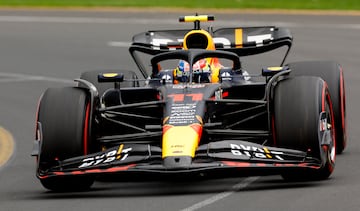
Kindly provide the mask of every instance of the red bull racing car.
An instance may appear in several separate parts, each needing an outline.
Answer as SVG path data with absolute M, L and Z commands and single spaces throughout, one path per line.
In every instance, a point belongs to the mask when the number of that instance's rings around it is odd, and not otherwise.
M 88 189 L 98 176 L 115 175 L 120 179 L 130 175 L 152 175 L 173 178 L 202 175 L 226 177 L 279 174 L 288 180 L 319 180 L 328 178 L 334 170 L 336 155 L 344 150 L 346 143 L 345 93 L 343 71 L 340 65 L 331 61 L 315 61 L 284 64 L 292 44 L 293 39 L 289 29 L 272 26 L 224 28 L 215 30 L 211 27 L 202 30 L 200 23 L 214 20 L 213 16 L 206 15 L 182 16 L 180 22 L 191 22 L 195 25 L 192 29 L 149 31 L 134 36 L 129 51 L 139 70 L 111 72 L 91 71 L 82 74 L 76 87 L 48 88 L 39 99 L 33 155 L 37 158 L 37 176 L 45 188 L 57 191 Z M 264 67 L 252 76 L 242 65 L 242 58 L 271 51 L 285 46 L 286 52 L 279 66 Z M 145 57 L 149 59 L 149 66 L 144 63 Z

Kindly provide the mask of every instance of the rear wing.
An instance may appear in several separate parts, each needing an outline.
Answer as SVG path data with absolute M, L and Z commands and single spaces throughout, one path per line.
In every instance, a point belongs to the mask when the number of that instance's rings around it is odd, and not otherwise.
M 262 27 L 250 27 L 228 28 L 221 28 L 214 31 L 210 29 L 208 31 L 212 36 L 216 51 L 217 50 L 229 51 L 241 56 L 246 56 L 264 53 L 281 47 L 286 45 L 287 49 L 286 53 L 280 65 L 283 65 L 292 45 L 293 38 L 289 30 L 285 28 L 280 28 L 273 26 L 264 26 Z M 151 31 L 140 33 L 134 36 L 129 51 L 139 68 L 146 77 L 146 71 L 136 54 L 136 52 L 140 52 L 152 55 L 156 55 L 163 52 L 183 49 L 184 36 L 193 29 L 182 29 L 178 30 L 169 30 Z

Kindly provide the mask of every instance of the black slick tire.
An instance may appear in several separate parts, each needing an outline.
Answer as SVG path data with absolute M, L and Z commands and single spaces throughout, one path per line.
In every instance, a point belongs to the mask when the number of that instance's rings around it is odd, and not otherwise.
M 337 63 L 333 61 L 308 61 L 304 62 L 298 62 L 290 63 L 287 65 L 291 70 L 290 75 L 295 76 L 316 76 L 322 78 L 327 83 L 333 105 L 334 113 L 335 126 L 336 130 L 335 134 L 336 134 L 337 153 L 339 154 L 343 152 L 346 146 L 347 139 L 346 130 L 346 107 L 345 88 L 344 75 L 342 67 Z
M 334 131 L 334 117 L 330 95 L 325 81 L 318 77 L 304 76 L 299 76 L 280 81 L 276 86 L 274 92 L 274 129 L 275 145 L 278 147 L 299 150 L 309 153 L 307 155 L 320 161 L 322 165 L 321 168 L 311 168 L 307 169 L 299 168 L 295 168 L 294 171 L 287 171 L 282 174 L 283 178 L 287 180 L 320 180 L 327 179 L 333 171 L 335 166 L 335 154 L 336 147 Z M 322 143 L 324 137 L 320 134 L 325 134 L 326 131 L 329 143 Z M 325 122 L 323 130 L 319 129 L 320 122 Z
M 38 120 L 41 130 L 41 134 L 40 147 L 38 159 L 38 171 L 45 171 L 59 160 L 63 160 L 69 158 L 84 155 L 88 153 L 89 145 L 88 128 L 90 119 L 89 115 L 90 105 L 86 90 L 73 87 L 67 87 L 63 88 L 48 88 L 43 95 L 39 105 L 38 116 Z M 42 185 L 49 190 L 58 191 L 76 191 L 88 189 L 94 183 L 94 178 L 90 176 L 58 176 L 50 177 L 40 178 Z

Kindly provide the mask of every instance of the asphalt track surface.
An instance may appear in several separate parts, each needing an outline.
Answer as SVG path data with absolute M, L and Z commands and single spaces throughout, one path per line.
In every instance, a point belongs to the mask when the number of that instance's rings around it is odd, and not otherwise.
M 360 77 L 359 69 L 360 63 L 360 16 L 332 16 L 223 14 L 216 15 L 218 21 L 213 23 L 214 27 L 230 27 L 244 25 L 273 25 L 290 27 L 295 37 L 294 47 L 287 61 L 316 60 L 335 60 L 342 64 L 345 71 L 347 101 L 348 145 L 344 153 L 337 157 L 336 169 L 331 178 L 325 181 L 304 183 L 286 183 L 278 176 L 239 178 L 199 181 L 165 182 L 158 181 L 120 182 L 113 183 L 105 182 L 96 182 L 91 191 L 74 193 L 55 193 L 45 190 L 35 177 L 35 160 L 30 156 L 34 135 L 35 113 L 38 99 L 45 88 L 73 85 L 72 79 L 78 78 L 82 71 L 93 70 L 135 69 L 135 65 L 128 54 L 127 48 L 133 34 L 152 29 L 178 28 L 177 17 L 185 14 L 174 12 L 170 14 L 154 12 L 112 12 L 10 11 L 2 10 L 0 16 L 0 122 L 2 142 L 13 146 L 14 150 L 0 149 L 1 154 L 12 152 L 10 159 L 0 157 L 6 164 L 0 167 L 0 210 L 78 210 L 257 210 L 359 210 L 360 204 L 360 171 L 359 167 L 360 143 L 357 139 L 360 135 L 359 113 L 360 103 L 359 89 Z M 192 24 L 180 27 L 192 27 Z

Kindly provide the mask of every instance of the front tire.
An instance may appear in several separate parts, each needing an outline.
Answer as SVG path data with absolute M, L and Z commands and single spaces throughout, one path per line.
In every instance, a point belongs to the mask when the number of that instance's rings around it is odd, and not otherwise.
M 89 123 L 91 120 L 90 115 L 90 103 L 86 91 L 79 88 L 68 87 L 64 88 L 50 88 L 45 91 L 40 102 L 38 113 L 38 123 L 41 130 L 40 149 L 38 160 L 38 172 L 45 171 L 58 162 L 58 160 L 62 160 L 73 157 L 84 155 L 88 153 L 89 145 Z M 45 188 L 55 191 L 83 190 L 88 188 L 93 184 L 94 180 L 91 176 L 68 176 L 62 177 L 39 178 L 42 184 Z
M 274 129 L 275 145 L 278 147 L 300 150 L 308 153 L 309 156 L 319 160 L 322 164 L 321 168 L 317 169 L 304 169 L 285 172 L 282 175 L 284 179 L 291 180 L 322 180 L 328 178 L 334 170 L 335 164 L 335 153 L 336 147 L 334 129 L 334 122 L 332 104 L 326 82 L 317 77 L 301 76 L 290 78 L 279 82 L 274 91 Z
M 332 101 L 333 105 L 335 126 L 336 131 L 335 133 L 336 137 L 337 151 L 338 154 L 342 153 L 346 146 L 347 139 L 346 132 L 346 110 L 345 87 L 344 76 L 342 68 L 338 63 L 331 61 L 309 61 L 305 62 L 298 62 L 290 63 L 287 65 L 291 70 L 290 75 L 295 76 L 316 76 L 321 78 L 327 83 Z

